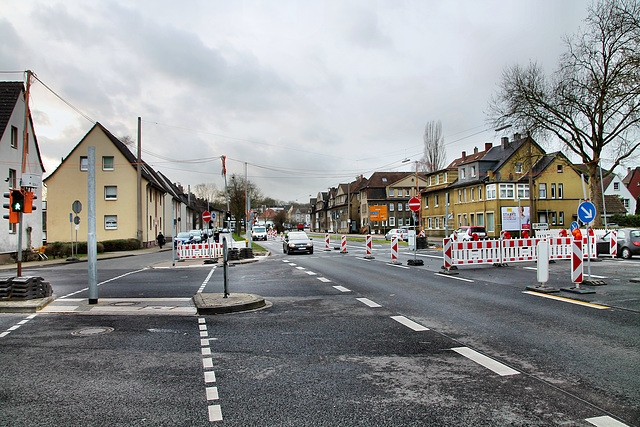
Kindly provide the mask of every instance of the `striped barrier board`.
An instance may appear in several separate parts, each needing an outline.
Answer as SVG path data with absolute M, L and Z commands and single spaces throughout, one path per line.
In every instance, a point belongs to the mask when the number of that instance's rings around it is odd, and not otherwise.
M 393 263 L 397 263 L 398 257 L 398 240 L 397 236 L 392 236 L 391 241 L 391 258 Z
M 490 264 L 499 263 L 503 262 L 502 259 L 501 240 L 480 240 L 478 241 L 457 241 L 451 243 L 451 265 Z
M 583 279 L 583 255 L 582 250 L 583 248 L 581 240 L 574 240 L 572 244 L 572 248 L 571 269 L 571 276 L 572 282 L 577 284 L 582 283 Z
M 612 230 L 610 234 L 610 253 L 612 258 L 616 258 L 617 256 L 617 232 L 616 230 Z
M 444 258 L 443 256 L 444 264 L 444 268 L 449 269 L 452 265 L 452 241 L 450 238 L 446 238 L 444 239 L 443 240 L 443 250 Z
M 194 259 L 213 258 L 222 257 L 222 244 L 213 242 L 210 243 L 181 244 L 177 246 L 177 255 L 179 259 Z
M 346 237 L 347 236 L 343 235 L 341 237 L 341 247 L 340 252 L 343 253 L 348 253 L 347 250 L 347 244 Z

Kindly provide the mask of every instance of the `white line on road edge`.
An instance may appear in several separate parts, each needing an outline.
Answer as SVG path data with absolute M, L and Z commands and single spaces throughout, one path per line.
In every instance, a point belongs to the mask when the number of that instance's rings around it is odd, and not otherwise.
M 442 256 L 431 255 L 425 254 L 418 254 L 420 253 L 414 255 L 425 257 L 440 259 L 444 259 L 443 258 Z
M 557 300 L 557 301 L 566 302 L 587 307 L 598 309 L 610 309 L 610 307 L 581 301 L 571 299 L 563 297 L 550 295 L 537 292 L 529 291 L 523 291 L 523 293 L 540 297 Z
M 216 268 L 214 265 L 206 278 L 201 285 L 202 286 L 198 289 L 197 293 L 202 293 L 207 284 L 210 279 Z
M 360 257 L 356 257 L 356 259 L 361 260 L 366 262 L 370 262 L 372 261 L 371 259 L 367 259 Z
M 424 326 L 417 323 L 403 316 L 391 316 L 392 319 L 406 326 L 415 331 L 428 331 L 429 329 Z
M 391 266 L 405 269 L 409 269 L 411 267 L 403 266 L 403 265 L 387 263 L 387 265 Z
M 519 374 L 521 373 L 499 362 L 476 351 L 467 347 L 459 347 L 450 349 L 461 355 L 491 370 L 497 374 L 501 376 L 506 376 Z
M 593 417 L 584 420 L 598 427 L 629 427 L 628 425 L 618 421 L 609 416 L 602 416 L 598 417 Z
M 473 283 L 474 281 L 469 279 L 463 278 L 437 273 L 434 274 L 441 277 L 444 277 L 462 281 L 469 282 Z
M 372 308 L 375 308 L 382 307 L 381 305 L 367 298 L 355 298 L 359 301 L 368 306 Z
M 350 289 L 346 288 L 342 286 L 332 286 L 336 289 L 341 292 L 351 292 Z

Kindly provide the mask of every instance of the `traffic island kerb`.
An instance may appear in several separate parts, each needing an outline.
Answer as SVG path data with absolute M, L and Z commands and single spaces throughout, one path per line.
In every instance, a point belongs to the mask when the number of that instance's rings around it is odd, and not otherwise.
M 224 293 L 198 293 L 192 297 L 198 313 L 198 314 L 203 315 L 232 313 L 237 312 L 259 309 L 271 305 L 261 297 L 256 295 L 241 293 L 234 293 L 228 294 L 226 299 Z

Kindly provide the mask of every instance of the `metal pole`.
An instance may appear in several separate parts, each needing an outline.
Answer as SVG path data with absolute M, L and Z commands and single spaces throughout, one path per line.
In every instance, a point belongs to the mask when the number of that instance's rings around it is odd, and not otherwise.
M 18 233 L 18 243 L 17 266 L 17 277 L 21 277 L 22 271 L 22 234 L 23 216 L 23 212 L 19 212 Z
M 223 238 L 223 273 L 224 289 L 224 293 L 223 297 L 226 298 L 228 297 L 228 262 L 227 239 L 225 235 Z
M 141 152 L 141 117 L 138 117 L 138 129 L 137 160 L 136 171 L 137 169 L 137 182 L 136 180 L 137 192 L 137 237 L 141 245 L 143 240 L 142 201 L 142 176 L 141 171 L 142 167 Z
M 171 198 L 171 213 L 172 235 L 172 239 L 171 243 L 172 249 L 172 266 L 175 267 L 175 248 L 176 226 L 175 215 L 173 203 L 173 198 Z
M 607 228 L 607 220 L 606 207 L 604 190 L 603 183 L 602 173 L 602 169 L 603 168 L 599 167 L 600 174 L 601 188 L 602 198 L 603 208 L 604 224 L 606 230 Z
M 88 286 L 89 304 L 98 304 L 97 274 L 97 250 L 96 227 L 96 205 L 95 194 L 96 182 L 95 159 L 95 147 L 91 146 L 88 150 L 88 195 L 87 199 L 88 205 L 87 215 L 88 231 L 87 240 L 88 262 Z

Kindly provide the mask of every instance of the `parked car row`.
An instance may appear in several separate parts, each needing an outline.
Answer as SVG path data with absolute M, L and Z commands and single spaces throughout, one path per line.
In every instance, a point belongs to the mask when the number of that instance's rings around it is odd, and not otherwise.
M 625 259 L 629 259 L 634 255 L 640 255 L 640 229 L 621 228 L 616 230 L 617 234 L 617 256 Z M 609 231 L 603 236 L 597 239 L 596 243 L 598 255 L 605 255 L 610 254 L 610 240 L 612 231 Z

